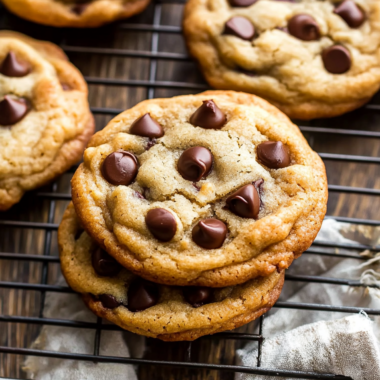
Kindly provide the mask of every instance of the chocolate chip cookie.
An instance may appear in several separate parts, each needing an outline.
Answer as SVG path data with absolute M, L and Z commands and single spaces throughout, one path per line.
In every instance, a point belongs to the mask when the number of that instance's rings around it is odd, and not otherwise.
M 75 213 L 74 207 L 70 204 L 64 215 L 58 234 L 62 271 L 69 285 L 76 291 L 81 293 L 85 303 L 96 314 L 132 332 L 169 341 L 193 340 L 201 336 L 235 328 L 247 323 L 269 310 L 278 299 L 283 285 L 284 273 L 276 271 L 269 276 L 255 279 L 241 285 L 216 289 L 205 287 L 172 287 L 155 284 L 137 277 L 125 269 L 97 245 L 82 228 L 81 224 Z
M 10 11 L 23 18 L 42 24 L 58 27 L 97 27 L 116 20 L 130 17 L 143 11 L 151 0 L 2 0 L 4 4 Z
M 215 88 L 244 91 L 264 97 L 292 118 L 305 119 L 336 116 L 359 107 L 365 103 L 378 91 L 380 84 L 380 57 L 378 53 L 380 44 L 380 2 L 373 0 L 347 0 L 341 1 L 319 0 L 189 0 L 186 6 L 184 16 L 184 31 L 190 53 L 198 62 L 208 82 Z
M 87 98 L 87 86 L 81 74 L 67 59 L 63 52 L 55 45 L 47 42 L 37 41 L 17 33 L 2 31 L 0 35 L 0 210 L 5 210 L 17 203 L 25 192 L 40 186 L 52 180 L 80 160 L 86 143 L 94 130 L 94 121 L 89 109 Z
M 327 188 L 324 165 L 318 155 L 312 151 L 296 126 L 283 114 L 265 101 L 253 95 L 234 92 L 212 91 L 196 95 L 145 101 L 117 116 L 100 132 L 93 136 L 84 154 L 84 163 L 78 168 L 72 180 L 72 195 L 75 208 L 84 227 L 97 243 L 125 267 L 136 274 L 154 282 L 170 285 L 189 285 L 221 287 L 243 283 L 254 277 L 269 275 L 275 271 L 284 269 L 310 245 L 318 232 L 326 210 Z

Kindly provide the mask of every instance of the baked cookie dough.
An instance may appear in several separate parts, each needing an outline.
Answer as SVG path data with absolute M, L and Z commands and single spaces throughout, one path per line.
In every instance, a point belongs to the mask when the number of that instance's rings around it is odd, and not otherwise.
M 40 186 L 52 180 L 80 160 L 86 144 L 94 130 L 94 122 L 87 100 L 87 86 L 81 74 L 67 59 L 64 53 L 55 45 L 48 42 L 42 42 L 14 32 L 0 31 L 0 210 L 5 210 L 17 203 L 25 192 Z
M 1 0 L 7 8 L 18 16 L 37 23 L 58 27 L 97 27 L 116 20 L 130 17 L 143 11 L 151 0 Z
M 71 203 L 65 213 L 58 232 L 58 238 L 62 271 L 69 285 L 76 291 L 81 293 L 85 303 L 95 314 L 112 322 L 127 330 L 143 335 L 169 341 L 193 340 L 201 336 L 236 328 L 253 320 L 269 310 L 277 300 L 280 294 L 284 279 L 284 271 L 272 273 L 269 277 L 258 278 L 241 285 L 216 289 L 201 287 L 181 288 L 155 284 L 137 277 L 122 267 L 104 251 L 100 249 L 83 229 Z
M 126 268 L 138 275 L 154 282 L 170 285 L 196 285 L 218 287 L 243 283 L 254 277 L 269 275 L 275 271 L 287 268 L 296 257 L 309 247 L 319 230 L 326 210 L 327 188 L 324 165 L 318 155 L 312 151 L 299 130 L 285 115 L 265 101 L 253 95 L 234 92 L 211 91 L 199 94 L 144 101 L 117 116 L 100 132 L 93 136 L 84 154 L 84 160 L 72 178 L 72 197 L 78 216 L 93 239 Z
M 291 118 L 304 119 L 336 116 L 357 108 L 367 102 L 378 91 L 380 84 L 380 2 L 376 0 L 347 0 L 343 1 L 311 0 L 189 0 L 186 5 L 184 16 L 184 32 L 190 53 L 198 62 L 208 82 L 215 88 L 222 89 L 246 91 L 263 97 L 279 108 Z

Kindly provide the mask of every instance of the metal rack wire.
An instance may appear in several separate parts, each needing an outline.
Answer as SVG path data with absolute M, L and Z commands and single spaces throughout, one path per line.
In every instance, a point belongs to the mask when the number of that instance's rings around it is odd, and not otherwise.
M 220 333 L 210 337 L 205 337 L 200 339 L 227 339 L 258 342 L 257 368 L 232 365 L 193 362 L 189 361 L 162 361 L 132 358 L 104 356 L 98 354 L 102 331 L 121 330 L 118 326 L 102 324 L 101 318 L 94 323 L 48 318 L 43 316 L 45 297 L 46 292 L 73 292 L 69 287 L 49 284 L 48 279 L 49 265 L 59 263 L 58 257 L 51 252 L 52 238 L 59 225 L 54 221 L 57 202 L 71 200 L 70 194 L 58 192 L 58 185 L 55 181 L 48 189 L 34 192 L 32 197 L 48 202 L 47 218 L 45 222 L 0 219 L 0 233 L 2 228 L 36 229 L 45 231 L 44 241 L 42 254 L 33 254 L 0 252 L 0 260 L 12 260 L 43 263 L 39 283 L 12 282 L 0 280 L 0 288 L 17 289 L 41 292 L 38 317 L 0 314 L 0 324 L 5 323 L 62 326 L 73 328 L 94 329 L 95 333 L 93 354 L 78 354 L 48 351 L 6 345 L 0 346 L 0 353 L 6 354 L 25 355 L 98 362 L 176 367 L 197 370 L 206 369 L 227 372 L 235 372 L 306 379 L 323 379 L 346 380 L 351 378 L 338 375 L 296 371 L 274 370 L 261 367 L 261 350 L 265 335 L 263 328 L 263 315 L 259 321 L 259 334 L 231 332 Z M 144 80 L 130 79 L 114 79 L 106 77 L 86 77 L 88 84 L 93 85 L 132 87 L 142 87 L 146 89 L 146 98 L 153 98 L 157 89 L 188 90 L 196 92 L 209 88 L 204 83 L 179 82 L 156 80 L 157 69 L 159 60 L 191 62 L 190 58 L 185 54 L 159 51 L 159 43 L 161 34 L 181 34 L 181 27 L 161 24 L 163 4 L 168 3 L 182 4 L 184 0 L 160 0 L 152 4 L 153 14 L 152 23 L 123 22 L 115 26 L 120 30 L 131 33 L 136 32 L 151 33 L 150 51 L 146 51 L 115 48 L 108 48 L 77 46 L 70 45 L 67 41 L 65 31 L 55 32 L 62 48 L 69 54 L 99 55 L 149 59 L 149 78 Z M 365 249 L 375 252 L 380 248 L 362 244 L 334 244 L 327 242 L 317 242 L 304 254 L 338 257 L 329 248 L 351 250 L 352 253 L 339 254 L 340 259 L 351 258 L 362 260 L 366 259 L 354 253 Z M 374 139 L 380 139 L 380 131 L 336 128 L 308 125 L 300 125 L 300 130 L 306 134 L 324 135 L 328 137 L 332 135 Z M 274 308 L 282 308 L 351 313 L 358 313 L 362 308 L 328 305 L 285 302 L 277 302 Z M 348 163 L 380 164 L 380 157 L 330 153 L 319 153 L 325 162 L 340 161 Z M 287 281 L 315 282 L 335 285 L 362 286 L 359 281 L 307 275 L 286 275 Z M 380 189 L 333 185 L 329 185 L 330 194 L 334 192 L 369 196 L 380 196 Z M 380 220 L 364 219 L 330 215 L 326 218 L 333 218 L 339 221 L 372 226 L 380 226 Z M 122 109 L 103 107 L 92 107 L 92 112 L 96 115 L 117 115 Z M 370 104 L 364 107 L 365 112 L 380 112 L 380 105 Z M 366 308 L 365 312 L 370 315 L 380 315 L 380 310 Z M 0 11 L 5 12 L 0 5 Z M 74 167 L 70 172 L 74 173 Z

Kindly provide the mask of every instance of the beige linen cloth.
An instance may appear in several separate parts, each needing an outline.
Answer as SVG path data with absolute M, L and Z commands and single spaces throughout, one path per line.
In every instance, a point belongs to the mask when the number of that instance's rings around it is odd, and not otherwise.
M 344 375 L 356 380 L 380 380 L 380 317 L 367 316 L 363 313 L 353 315 L 348 313 L 284 309 L 273 309 L 265 319 L 263 332 L 265 339 L 262 349 L 261 364 L 263 368 L 305 371 Z M 281 301 L 325 304 L 330 305 L 380 309 L 380 290 L 372 288 L 358 288 L 327 284 L 287 282 L 281 297 Z M 305 254 L 295 262 L 288 273 L 352 279 L 358 279 L 367 284 L 377 284 L 380 277 L 379 256 L 364 262 L 354 259 L 339 259 L 315 255 Z M 331 220 L 326 220 L 317 239 L 339 243 L 356 243 L 343 236 L 348 236 L 362 243 L 374 245 L 378 244 L 378 229 L 350 226 Z M 238 364 L 249 366 L 257 366 L 257 343 L 250 343 L 237 352 Z M 277 377 L 242 374 L 237 374 L 235 380 L 277 380 L 282 378 Z

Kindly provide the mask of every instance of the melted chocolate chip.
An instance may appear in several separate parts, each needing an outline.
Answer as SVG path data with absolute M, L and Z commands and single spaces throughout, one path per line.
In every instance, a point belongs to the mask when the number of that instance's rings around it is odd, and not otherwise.
M 255 29 L 251 21 L 244 17 L 239 16 L 235 16 L 228 20 L 225 25 L 224 33 L 229 35 L 233 35 L 244 40 L 250 40 L 254 37 L 255 33 Z
M 266 166 L 272 169 L 277 169 L 286 167 L 290 165 L 290 156 L 288 147 L 281 142 L 270 141 L 266 141 L 258 145 L 257 150 L 257 156 L 260 162 Z
M 120 264 L 111 256 L 105 251 L 99 247 L 92 253 L 92 265 L 96 273 L 100 276 L 115 276 L 120 272 L 121 268 Z
M 136 157 L 132 153 L 120 150 L 111 154 L 107 156 L 102 165 L 102 169 L 101 169 L 103 177 L 110 183 L 114 185 L 124 185 L 126 186 L 133 182 L 137 174 L 138 170 L 138 162 Z
M 145 149 L 148 150 L 152 148 L 157 142 L 157 140 L 156 139 L 152 139 L 150 140 L 149 140 L 147 144 Z
M 159 290 L 157 285 L 151 282 L 138 278 L 129 285 L 128 292 L 128 309 L 133 312 L 142 311 L 157 304 L 159 297 Z
M 0 73 L 6 76 L 11 77 L 23 77 L 27 75 L 30 71 L 30 66 L 25 63 L 18 60 L 14 52 L 10 51 L 5 58 L 2 63 L 0 67 Z
M 194 242 L 198 245 L 203 248 L 210 249 L 214 249 L 219 248 L 222 246 L 227 234 L 227 228 L 225 224 L 221 221 L 213 218 L 201 220 L 193 229 L 192 232 L 192 238 Z
M 0 125 L 7 126 L 14 125 L 25 117 L 28 112 L 28 105 L 25 99 L 21 98 L 17 99 L 14 99 L 7 95 L 0 103 Z
M 190 123 L 196 126 L 207 129 L 221 129 L 226 122 L 226 117 L 224 113 L 217 107 L 213 100 L 207 100 L 203 102 L 202 106 L 198 108 L 190 118 Z
M 288 22 L 288 32 L 295 37 L 300 39 L 304 41 L 308 41 L 317 40 L 320 38 L 320 34 L 319 27 L 314 18 L 309 15 L 305 14 L 299 14 L 292 17 Z
M 80 15 L 84 13 L 84 12 L 87 8 L 89 4 L 87 3 L 83 4 L 77 4 L 75 5 L 71 8 L 72 12 L 78 15 Z
M 213 157 L 210 151 L 206 148 L 197 146 L 188 149 L 183 152 L 178 161 L 177 168 L 182 177 L 187 180 L 196 182 L 208 175 L 211 169 L 213 161 Z
M 333 74 L 341 74 L 346 72 L 350 69 L 351 65 L 351 57 L 349 52 L 344 46 L 338 45 L 334 45 L 322 51 L 322 58 L 325 69 L 329 72 Z
M 114 309 L 121 305 L 121 303 L 117 301 L 115 297 L 111 295 L 107 294 L 101 294 L 103 295 L 99 295 L 99 299 L 104 307 L 110 309 Z
M 226 202 L 231 212 L 241 217 L 246 218 L 251 218 L 256 219 L 258 215 L 260 208 L 260 202 L 259 195 L 254 185 L 250 184 L 241 188 L 227 198 Z
M 213 291 L 211 288 L 205 287 L 185 287 L 183 290 L 183 294 L 186 301 L 196 308 L 201 306 L 211 301 L 213 295 Z
M 164 131 L 162 127 L 158 122 L 151 118 L 150 114 L 146 112 L 146 114 L 134 121 L 130 129 L 129 134 L 136 135 L 144 137 L 154 138 L 158 138 L 164 136 Z
M 174 236 L 176 232 L 177 228 L 177 224 L 175 219 L 171 212 L 161 208 L 156 208 L 149 210 L 145 218 L 146 224 L 149 230 L 155 238 L 161 241 L 166 242 L 171 240 Z
M 334 12 L 338 15 L 352 28 L 357 28 L 361 26 L 364 22 L 366 20 L 366 16 L 364 12 L 354 1 L 350 0 L 345 0 L 337 6 Z
M 229 0 L 230 5 L 233 7 L 247 7 L 252 5 L 258 1 L 259 0 Z

